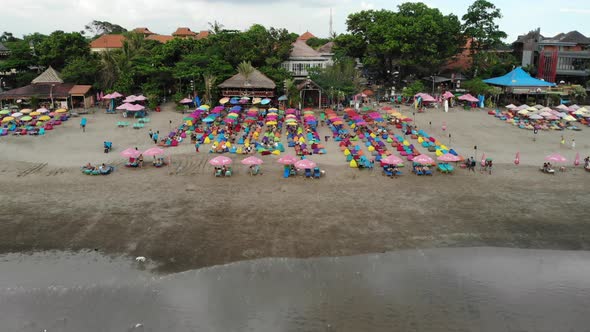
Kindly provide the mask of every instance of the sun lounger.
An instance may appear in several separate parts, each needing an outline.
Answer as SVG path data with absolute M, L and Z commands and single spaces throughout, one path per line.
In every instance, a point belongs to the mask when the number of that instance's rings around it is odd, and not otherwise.
M 284 178 L 288 178 L 290 176 L 291 170 L 290 171 L 289 167 L 285 167 L 284 170 Z
M 151 119 L 149 118 L 142 118 L 137 121 L 140 123 L 150 123 Z
M 314 178 L 319 179 L 321 176 L 321 172 L 319 167 L 315 167 L 317 168 L 314 168 L 313 172 L 313 176 Z
M 311 169 L 305 169 L 305 177 L 308 178 L 312 178 L 312 173 Z
M 144 124 L 142 123 L 134 123 L 133 126 L 134 129 L 139 129 L 144 128 Z

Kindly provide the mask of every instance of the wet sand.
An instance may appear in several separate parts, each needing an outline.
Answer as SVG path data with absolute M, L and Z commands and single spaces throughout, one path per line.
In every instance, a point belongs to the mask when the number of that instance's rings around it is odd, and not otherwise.
M 95 114 L 86 133 L 80 133 L 76 120 L 44 137 L 10 137 L 0 140 L 0 186 L 3 198 L 0 203 L 0 252 L 95 249 L 105 253 L 145 256 L 157 263 L 161 272 L 179 271 L 260 257 L 294 257 L 339 256 L 413 248 L 469 246 L 493 246 L 553 249 L 590 249 L 590 226 L 587 221 L 589 173 L 579 168 L 552 176 L 542 174 L 535 165 L 541 163 L 544 155 L 554 152 L 561 133 L 546 133 L 535 143 L 522 141 L 531 133 L 505 124 L 483 113 L 454 112 L 446 114 L 436 111 L 418 118 L 418 126 L 429 118 L 434 124 L 444 118 L 451 130 L 460 124 L 451 144 L 460 154 L 476 140 L 494 155 L 497 161 L 493 176 L 458 169 L 453 176 L 416 177 L 404 169 L 405 175 L 397 179 L 384 178 L 379 171 L 369 172 L 348 168 L 335 143 L 328 142 L 328 155 L 313 157 L 328 174 L 319 181 L 301 178 L 281 179 L 281 166 L 265 155 L 264 176 L 250 177 L 243 166 L 236 164 L 233 178 L 214 178 L 207 162 L 213 155 L 195 154 L 187 143 L 171 151 L 173 166 L 165 168 L 125 169 L 116 152 L 105 156 L 100 149 L 104 137 L 119 135 L 114 142 L 119 151 L 136 143 L 141 149 L 150 146 L 146 130 L 121 132 L 112 124 L 121 120 L 118 116 L 104 120 L 107 115 Z M 77 167 L 87 161 L 98 162 L 112 160 L 119 168 L 110 176 L 84 176 Z M 170 117 L 183 118 L 180 114 L 165 112 L 152 115 L 155 127 L 165 131 Z M 575 133 L 581 154 L 587 153 L 590 130 Z M 517 167 L 510 163 L 517 148 L 523 154 L 523 163 Z M 468 133 L 485 132 L 476 138 Z M 236 162 L 243 157 L 231 156 Z M 562 151 L 569 156 L 573 151 Z

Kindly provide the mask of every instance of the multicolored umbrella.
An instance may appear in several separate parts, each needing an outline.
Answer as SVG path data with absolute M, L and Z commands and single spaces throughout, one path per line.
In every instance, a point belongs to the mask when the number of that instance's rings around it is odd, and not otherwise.
M 262 99 L 260 103 L 263 105 L 266 105 L 270 103 L 271 101 L 270 99 L 266 98 L 264 99 Z
M 224 104 L 228 103 L 231 100 L 227 97 L 223 97 L 225 98 L 221 98 L 219 101 L 219 103 L 223 105 Z

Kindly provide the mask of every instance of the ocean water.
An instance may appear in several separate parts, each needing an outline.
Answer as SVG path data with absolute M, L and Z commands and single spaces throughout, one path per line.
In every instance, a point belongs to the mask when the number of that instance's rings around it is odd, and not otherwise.
M 51 252 L 29 254 L 12 254 L 0 256 L 0 331 L 68 332 L 97 331 L 392 331 L 590 331 L 590 252 L 506 249 L 500 248 L 450 248 L 446 249 L 414 250 L 347 257 L 296 259 L 272 258 L 241 262 L 168 275 L 157 275 L 149 272 L 149 263 L 142 264 L 129 257 L 107 257 L 94 252 L 75 253 Z

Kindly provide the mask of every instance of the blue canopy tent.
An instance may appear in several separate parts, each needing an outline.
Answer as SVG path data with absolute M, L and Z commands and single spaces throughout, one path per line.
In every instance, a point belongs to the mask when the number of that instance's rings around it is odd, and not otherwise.
M 520 67 L 518 67 L 504 76 L 502 76 L 484 80 L 482 81 L 488 84 L 506 87 L 552 87 L 556 85 L 555 83 L 547 82 L 543 80 L 537 79 L 532 77 Z

